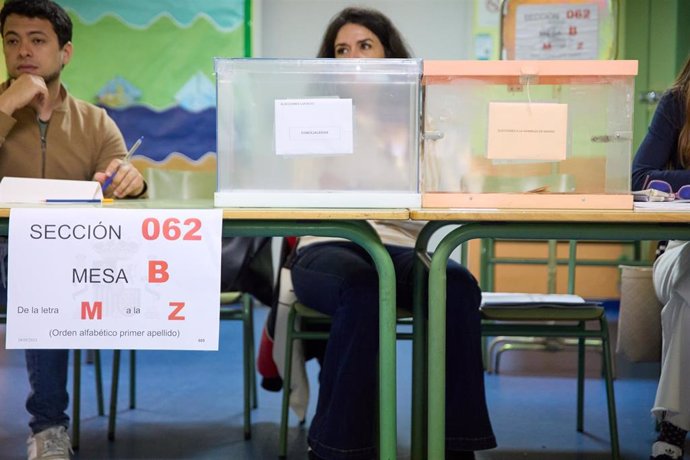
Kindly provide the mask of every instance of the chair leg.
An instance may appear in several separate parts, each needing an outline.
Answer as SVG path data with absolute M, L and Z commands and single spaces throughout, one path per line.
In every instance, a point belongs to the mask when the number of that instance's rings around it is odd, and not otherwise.
M 136 406 L 136 350 L 130 350 L 130 380 L 129 397 L 130 399 L 129 408 L 133 410 Z
M 251 338 L 253 334 L 252 326 L 250 321 L 251 313 L 251 298 L 247 295 L 243 295 L 242 299 L 243 317 L 242 326 L 243 324 L 243 370 L 244 418 L 244 439 L 247 440 L 251 438 L 251 410 L 250 406 L 252 393 L 251 384 L 251 373 L 252 369 L 251 362 L 252 361 L 251 348 L 253 345 Z
M 245 294 L 249 302 L 246 320 L 248 324 L 249 336 L 249 362 L 251 386 L 252 405 L 252 409 L 256 409 L 258 406 L 257 380 L 256 373 L 256 358 L 255 354 L 256 350 L 255 345 L 253 311 L 253 299 L 247 294 Z
M 286 347 L 283 380 L 283 394 L 281 412 L 281 418 L 279 438 L 279 458 L 286 458 L 287 448 L 287 441 L 289 402 L 291 383 L 292 357 L 294 340 L 293 336 L 296 314 L 294 308 L 291 308 L 288 316 L 287 325 Z
M 115 426 L 117 411 L 118 385 L 119 381 L 120 358 L 121 354 L 121 350 L 114 350 L 113 356 L 111 392 L 110 403 L 108 427 L 108 439 L 112 442 L 115 438 Z
M 488 372 L 491 373 L 497 374 L 499 373 L 500 363 L 501 354 L 503 353 L 504 349 L 502 348 L 495 352 L 494 357 L 494 361 L 493 368 L 492 372 Z
M 104 416 L 104 398 L 103 393 L 102 370 L 102 366 L 101 359 L 100 350 L 93 350 L 94 362 L 95 381 L 96 387 L 97 396 L 98 416 Z
M 72 423 L 72 449 L 76 451 L 79 447 L 80 443 L 80 420 L 81 382 L 81 367 L 82 355 L 81 350 L 74 350 L 73 355 L 73 383 L 72 400 L 73 404 Z M 102 386 L 102 370 L 99 350 L 94 350 L 94 361 L 95 379 L 97 398 L 98 416 L 104 415 L 103 389 Z
M 80 385 L 81 379 L 81 350 L 74 350 L 73 355 L 73 403 L 72 426 L 72 449 L 76 451 L 79 447 L 80 441 L 80 395 L 81 389 Z
M 615 399 L 613 381 L 613 363 L 610 344 L 607 321 L 604 314 L 600 320 L 600 325 L 602 333 L 602 355 L 605 362 L 606 376 L 605 380 L 606 385 L 609 425 L 611 444 L 612 460 L 618 460 L 620 457 Z
M 414 282 L 413 287 L 413 311 L 412 334 L 412 404 L 411 417 L 410 452 L 411 460 L 421 460 L 425 458 L 426 448 L 426 433 L 427 421 L 426 406 L 427 396 L 426 375 L 427 365 L 426 358 L 428 349 L 427 344 L 427 326 L 425 310 L 427 296 L 426 273 L 422 266 L 421 260 L 417 255 L 413 269 Z
M 483 367 L 487 373 L 491 374 L 491 361 L 490 363 L 491 358 L 488 351 L 489 350 L 488 345 L 489 340 L 487 336 L 481 335 L 481 348 Z
M 535 337 L 495 336 L 489 343 L 487 347 L 486 358 L 486 369 L 488 374 L 494 373 L 498 375 L 500 364 L 500 354 L 505 351 L 513 349 L 521 349 L 521 345 L 524 345 L 528 349 L 534 349 Z M 484 337 L 485 342 L 489 337 Z
M 505 337 L 495 337 L 489 341 L 488 337 L 484 337 L 483 343 L 486 348 L 486 359 L 485 364 L 487 373 L 490 374 L 494 373 L 498 374 L 498 366 L 499 356 L 496 354 L 495 349 L 497 346 L 505 341 Z M 495 358 L 496 362 L 492 362 Z
M 584 405 L 584 385 L 585 363 L 585 338 L 578 338 L 578 353 L 577 398 L 577 432 L 583 432 L 584 416 L 583 417 Z M 580 328 L 584 330 L 585 326 L 584 323 L 580 323 Z

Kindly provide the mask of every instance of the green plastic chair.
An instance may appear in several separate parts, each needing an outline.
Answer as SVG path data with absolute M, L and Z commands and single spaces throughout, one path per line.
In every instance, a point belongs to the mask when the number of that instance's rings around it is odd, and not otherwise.
M 279 458 L 284 459 L 287 455 L 287 441 L 289 406 L 289 401 L 291 382 L 293 347 L 295 340 L 324 340 L 329 338 L 329 331 L 303 331 L 297 329 L 298 323 L 307 328 L 311 325 L 330 325 L 331 317 L 308 307 L 298 302 L 292 304 L 288 314 L 287 325 L 285 361 L 284 366 L 283 391 L 279 440 Z M 412 312 L 399 309 L 397 313 L 397 319 L 398 325 L 412 325 Z M 397 339 L 412 340 L 414 335 L 410 332 L 403 332 L 397 331 Z M 305 420 L 300 420 L 300 425 L 304 425 Z
M 242 321 L 243 327 L 244 429 L 244 439 L 251 439 L 251 409 L 258 406 L 255 368 L 254 363 L 255 349 L 253 327 L 253 299 L 249 294 L 238 292 L 221 292 L 220 309 L 220 320 Z M 173 170 L 149 168 L 143 174 L 148 186 L 147 193 L 149 198 L 186 200 L 184 199 L 203 199 L 212 198 L 216 188 L 216 171 Z M 114 350 L 110 407 L 108 429 L 108 439 L 112 441 L 115 437 L 120 360 L 122 350 Z M 136 406 L 136 352 L 130 349 L 129 390 L 129 408 L 133 410 Z
M 493 305 L 481 307 L 482 321 L 482 335 L 486 337 L 506 336 L 574 338 L 578 340 L 577 410 L 577 432 L 583 432 L 584 393 L 585 343 L 587 339 L 595 338 L 600 340 L 603 363 L 603 376 L 605 381 L 612 459 L 618 459 L 620 455 L 618 437 L 616 410 L 613 383 L 613 367 L 609 336 L 608 325 L 603 307 L 590 305 L 566 307 L 554 305 L 516 308 L 505 306 Z M 586 329 L 586 323 L 598 323 L 598 329 Z

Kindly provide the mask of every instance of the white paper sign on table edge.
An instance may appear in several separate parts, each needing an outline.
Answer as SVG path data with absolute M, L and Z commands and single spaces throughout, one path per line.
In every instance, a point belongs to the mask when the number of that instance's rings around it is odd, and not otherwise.
M 16 208 L 11 210 L 9 234 L 8 313 L 6 336 L 6 348 L 47 348 L 210 350 L 218 349 L 220 289 L 220 255 L 222 228 L 222 209 L 135 209 L 78 208 L 74 209 Z M 120 238 L 105 236 L 119 232 Z M 179 303 L 184 303 L 183 309 L 178 310 Z M 198 236 L 200 240 L 184 238 Z

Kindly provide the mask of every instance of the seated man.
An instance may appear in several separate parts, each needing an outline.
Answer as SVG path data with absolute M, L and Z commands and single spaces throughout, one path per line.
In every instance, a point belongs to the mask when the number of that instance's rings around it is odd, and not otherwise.
M 126 153 L 124 139 L 114 122 L 103 109 L 71 97 L 61 83 L 61 72 L 72 56 L 72 23 L 66 12 L 51 0 L 7 0 L 0 12 L 0 28 L 3 39 L 3 48 L 9 80 L 0 86 L 0 176 L 85 180 L 95 180 L 103 184 L 108 177 L 114 177 L 104 193 L 118 198 L 142 196 L 146 190 L 146 185 L 140 173 L 131 165 L 122 161 Z M 28 444 L 28 459 L 69 459 L 70 441 L 66 431 L 69 419 L 66 413 L 69 398 L 66 390 L 68 350 L 26 350 L 26 359 L 31 391 L 25 407 L 31 415 L 30 425 L 32 432 Z

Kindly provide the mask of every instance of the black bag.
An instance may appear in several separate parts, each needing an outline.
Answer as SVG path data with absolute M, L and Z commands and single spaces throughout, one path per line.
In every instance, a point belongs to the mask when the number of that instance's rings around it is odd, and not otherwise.
M 265 305 L 272 305 L 274 292 L 273 265 L 271 247 L 271 237 L 223 237 L 222 242 L 221 265 L 221 292 L 239 291 L 248 293 Z

